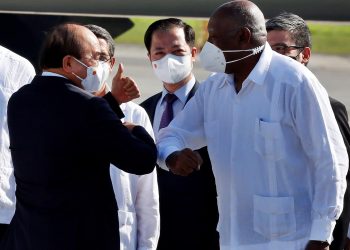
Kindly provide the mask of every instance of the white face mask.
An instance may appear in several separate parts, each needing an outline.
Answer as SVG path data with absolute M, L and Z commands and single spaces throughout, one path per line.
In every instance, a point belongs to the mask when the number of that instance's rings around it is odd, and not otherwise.
M 264 46 L 264 45 L 260 46 L 256 48 L 244 50 L 227 50 L 223 51 L 219 48 L 213 44 L 207 41 L 204 46 L 199 56 L 200 58 L 200 62 L 204 69 L 205 69 L 212 72 L 217 72 L 224 73 L 226 68 L 226 64 L 233 63 L 244 59 L 257 54 L 261 52 L 263 50 Z M 226 61 L 224 54 L 224 52 L 234 53 L 237 52 L 244 52 L 246 51 L 252 51 L 252 53 L 245 56 L 241 58 L 227 62 Z
M 106 83 L 107 80 L 111 71 L 110 64 L 107 62 L 106 62 L 99 63 L 102 65 L 103 71 L 102 79 L 101 81 L 103 86 L 103 83 Z
M 179 82 L 189 75 L 192 70 L 192 65 L 191 54 L 183 56 L 177 56 L 172 54 L 168 54 L 160 59 L 152 62 L 152 66 L 155 73 L 158 78 L 163 82 L 170 84 L 174 84 Z
M 104 82 L 103 79 L 105 74 L 104 70 L 104 66 L 101 64 L 106 64 L 104 63 L 98 62 L 98 66 L 91 66 L 89 67 L 83 63 L 79 60 L 73 57 L 79 63 L 87 68 L 87 73 L 86 78 L 83 79 L 77 75 L 73 72 L 71 73 L 74 75 L 79 79 L 81 80 L 81 83 L 84 89 L 89 92 L 97 92 L 102 87 Z

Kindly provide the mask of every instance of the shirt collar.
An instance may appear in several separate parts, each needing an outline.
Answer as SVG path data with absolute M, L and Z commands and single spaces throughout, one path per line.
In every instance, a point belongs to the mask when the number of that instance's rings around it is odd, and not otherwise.
M 192 76 L 190 80 L 183 86 L 179 89 L 174 92 L 173 95 L 174 93 L 179 100 L 180 100 L 183 105 L 185 105 L 186 102 L 189 94 L 195 84 L 196 81 L 194 76 Z M 163 89 L 161 99 L 160 98 L 160 103 L 163 103 L 164 97 L 168 92 L 166 89 Z
M 65 76 L 55 73 L 47 71 L 43 71 L 42 74 L 42 76 L 52 76 L 59 77 L 67 79 Z
M 264 50 L 263 50 L 258 62 L 248 76 L 247 79 L 259 85 L 260 85 L 264 84 L 266 76 L 267 73 L 270 66 L 272 55 L 272 50 L 269 44 L 266 41 L 265 45 Z
M 263 50 L 258 62 L 250 73 L 245 81 L 251 81 L 257 84 L 262 85 L 264 82 L 267 72 L 269 68 L 272 56 L 272 50 L 269 44 L 266 41 L 265 45 L 264 50 Z M 224 79 L 219 86 L 219 88 L 223 87 L 225 84 L 229 84 L 234 85 L 233 74 L 223 74 L 225 75 Z

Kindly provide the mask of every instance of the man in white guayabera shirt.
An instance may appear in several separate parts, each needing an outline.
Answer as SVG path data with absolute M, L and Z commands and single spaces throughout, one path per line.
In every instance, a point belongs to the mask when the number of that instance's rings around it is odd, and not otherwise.
M 218 7 L 211 16 L 208 25 L 209 38 L 200 55 L 201 64 L 209 71 L 218 72 L 202 83 L 195 95 L 183 110 L 168 127 L 160 131 L 158 144 L 159 164 L 177 174 L 186 175 L 200 167 L 201 159 L 191 151 L 207 145 L 217 185 L 220 220 L 219 219 L 220 250 L 319 250 L 329 249 L 334 225 L 342 210 L 348 164 L 348 158 L 344 143 L 329 102 L 328 94 L 313 74 L 305 67 L 299 63 L 273 51 L 266 41 L 265 19 L 259 8 L 250 1 L 232 1 Z
M 13 216 L 15 209 L 15 182 L 11 157 L 11 153 L 9 147 L 9 141 L 7 119 L 7 106 L 10 96 L 21 87 L 26 84 L 30 83 L 35 75 L 35 71 L 33 66 L 28 60 L 1 46 L 0 47 L 0 130 L 1 128 L 0 135 L 0 241 L 8 226 Z

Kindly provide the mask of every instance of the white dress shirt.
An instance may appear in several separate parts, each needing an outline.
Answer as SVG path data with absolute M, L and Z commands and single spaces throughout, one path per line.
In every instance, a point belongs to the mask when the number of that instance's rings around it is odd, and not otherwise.
M 111 165 L 110 171 L 112 183 L 119 209 L 118 212 L 121 250 L 155 250 L 158 242 L 160 229 L 159 198 L 156 170 L 149 174 L 143 175 L 136 175 L 127 173 Z M 153 136 L 153 132 L 151 123 L 145 110 L 138 105 L 132 102 L 128 102 L 120 106 L 125 116 L 124 120 L 145 127 L 148 133 Z M 132 157 L 138 157 L 136 155 Z
M 236 93 L 232 75 L 219 73 L 212 76 L 202 83 L 194 96 L 179 115 L 172 121 L 168 127 L 160 131 L 158 140 L 159 162 L 165 168 L 164 161 L 171 152 L 188 147 L 196 149 L 207 145 L 217 185 L 220 220 L 218 227 L 220 234 L 220 245 L 223 250 L 234 249 L 245 250 L 266 249 L 303 250 L 308 240 L 331 241 L 334 225 L 342 210 L 343 198 L 346 186 L 346 176 L 348 165 L 347 153 L 326 92 L 317 79 L 307 68 L 294 60 L 275 53 L 267 43 L 257 64 L 244 82 L 240 91 Z
M 10 150 L 9 147 L 9 139 L 7 119 L 7 107 L 8 101 L 12 94 L 24 85 L 30 83 L 35 75 L 35 70 L 31 63 L 26 59 L 5 48 L 0 45 L 0 130 L 1 128 L 0 135 L 0 224 L 9 224 L 13 216 L 15 209 L 15 179 L 13 173 L 13 168 Z

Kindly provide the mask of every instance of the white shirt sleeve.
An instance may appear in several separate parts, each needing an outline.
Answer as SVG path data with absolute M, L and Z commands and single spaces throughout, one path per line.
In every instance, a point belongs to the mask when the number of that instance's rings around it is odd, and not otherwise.
M 160 130 L 159 132 L 157 144 L 158 152 L 158 164 L 162 169 L 169 170 L 165 163 L 166 158 L 175 151 L 181 150 L 185 148 L 198 149 L 206 146 L 206 143 L 204 131 L 204 115 L 203 102 L 204 90 L 202 84 L 192 98 L 188 102 L 184 108 L 172 121 L 167 127 Z
M 158 187 L 156 169 L 151 173 L 146 175 L 140 176 L 138 180 L 137 187 L 137 192 L 136 196 L 135 207 L 137 222 L 137 250 L 155 250 L 158 242 L 160 230 L 159 200 Z
M 159 196 L 157 178 L 156 169 L 154 169 L 152 173 L 145 175 L 140 176 L 137 184 L 136 195 L 135 208 L 137 219 L 137 250 L 155 250 L 157 246 L 160 232 L 160 225 L 159 202 Z M 154 135 L 152 125 L 146 112 L 145 112 L 143 108 L 140 112 L 140 125 L 144 126 L 147 132 L 154 138 Z
M 136 179 L 138 181 L 130 181 L 130 185 L 136 185 L 130 189 L 135 190 L 134 204 L 133 204 L 136 215 L 136 222 L 133 226 L 138 228 L 132 229 L 137 231 L 136 235 L 136 239 L 130 239 L 134 240 L 138 250 L 155 250 L 157 246 L 160 232 L 159 196 L 157 179 L 156 168 L 152 173 L 144 175 L 137 176 L 129 174 L 130 178 Z M 146 112 L 144 109 L 135 103 L 130 102 L 123 105 L 123 111 L 125 115 L 125 121 L 131 122 L 143 126 L 150 135 L 154 138 L 153 128 Z
M 348 166 L 348 159 L 346 149 L 338 126 L 331 108 L 328 95 L 325 90 L 314 77 L 308 77 L 305 84 L 300 85 L 292 101 L 294 109 L 293 111 L 295 126 L 299 136 L 303 148 L 309 157 L 311 161 L 310 167 L 313 174 L 314 182 L 313 190 L 314 196 L 312 207 L 312 223 L 311 227 L 310 240 L 328 241 L 330 243 L 332 239 L 332 233 L 335 226 L 336 219 L 339 218 L 343 208 L 343 199 L 346 187 L 346 177 Z

